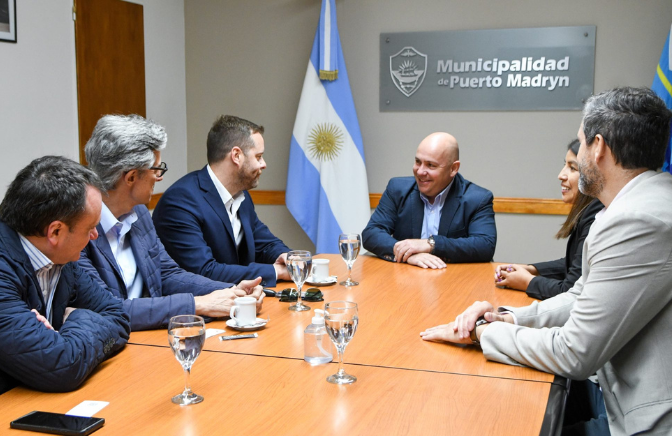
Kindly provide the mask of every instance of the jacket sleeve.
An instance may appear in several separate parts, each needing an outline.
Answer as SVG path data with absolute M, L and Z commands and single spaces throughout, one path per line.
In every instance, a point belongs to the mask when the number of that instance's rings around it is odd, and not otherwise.
M 158 234 L 172 258 L 187 271 L 221 282 L 238 283 L 242 280 L 255 278 L 261 276 L 266 286 L 274 286 L 276 282 L 275 270 L 272 264 L 251 263 L 246 266 L 233 264 L 221 263 L 216 260 L 207 242 L 204 238 L 201 226 L 202 217 L 197 216 L 195 211 L 199 208 L 192 196 L 186 196 L 179 192 L 173 191 L 172 195 L 165 193 L 156 208 L 152 218 Z
M 495 219 L 493 207 L 493 194 L 489 191 L 485 191 L 474 211 L 469 218 L 467 232 L 467 236 L 454 238 L 449 233 L 447 236 L 435 235 L 435 247 L 434 254 L 448 262 L 458 263 L 477 262 L 490 262 L 493 258 L 495 250 L 497 237 Z
M 195 314 L 195 304 L 193 295 L 190 293 L 191 289 L 188 285 L 181 287 L 182 292 L 169 295 L 129 299 L 125 298 L 126 294 L 124 290 L 119 289 L 118 284 L 111 271 L 99 271 L 98 268 L 108 267 L 113 268 L 102 256 L 89 253 L 89 250 L 96 250 L 92 246 L 92 242 L 82 251 L 78 264 L 94 281 L 122 303 L 124 311 L 128 314 L 132 331 L 163 328 L 168 324 L 170 317 L 180 314 Z M 208 293 L 217 288 L 213 286 L 206 292 L 201 288 L 194 289 L 197 296 L 202 294 L 198 292 Z M 105 265 L 93 265 L 92 257 L 96 258 L 98 264 L 104 261 Z M 176 290 L 176 286 L 168 286 L 163 289 L 165 294 L 165 289 Z
M 281 254 L 286 253 L 291 250 L 278 238 L 277 238 L 263 222 L 259 220 L 255 210 L 253 208 L 252 213 L 252 220 L 251 224 L 253 231 L 253 235 L 255 243 L 255 259 L 261 263 L 266 264 L 273 264 Z M 273 281 L 275 285 L 275 273 L 273 273 Z M 249 196 L 246 201 L 253 202 Z
M 0 271 L 0 347 L 3 351 L 0 355 L 0 364 L 2 370 L 17 380 L 35 389 L 51 392 L 64 392 L 76 389 L 101 362 L 122 348 L 128 340 L 130 328 L 127 316 L 124 312 L 121 303 L 101 288 L 77 266 L 62 274 L 61 280 L 68 280 L 67 274 L 71 274 L 71 306 L 76 307 L 58 332 L 48 329 L 37 319 L 21 296 L 26 287 L 13 272 Z
M 396 242 L 398 242 L 392 235 L 394 234 L 399 214 L 398 210 L 400 198 L 391 193 L 390 181 L 379 202 L 379 203 L 365 228 L 362 233 L 363 245 L 365 249 L 385 260 L 394 261 L 394 254 L 393 249 Z

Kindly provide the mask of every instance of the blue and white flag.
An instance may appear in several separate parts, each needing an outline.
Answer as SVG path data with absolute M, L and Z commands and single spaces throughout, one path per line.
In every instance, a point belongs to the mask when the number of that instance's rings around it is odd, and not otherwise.
M 672 35 L 672 26 L 661 55 L 654 78 L 652 89 L 656 94 L 664 100 L 668 108 L 672 110 L 672 45 L 669 43 Z M 672 128 L 671 130 L 671 137 L 667 149 L 663 166 L 663 171 L 667 171 L 672 173 L 671 157 L 672 137 Z
M 315 244 L 317 253 L 338 253 L 338 237 L 340 233 L 361 233 L 370 218 L 370 207 L 363 144 L 342 51 L 336 20 L 335 0 L 323 0 L 319 26 L 314 41 L 301 96 L 291 142 L 286 195 L 286 205 L 294 217 Z

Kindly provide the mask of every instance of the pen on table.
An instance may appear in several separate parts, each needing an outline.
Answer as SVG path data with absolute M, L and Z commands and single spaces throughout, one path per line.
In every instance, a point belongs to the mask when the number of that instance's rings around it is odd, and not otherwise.
M 230 335 L 220 337 L 220 341 L 233 340 L 240 339 L 253 338 L 257 338 L 258 334 L 257 333 L 253 333 L 253 334 Z

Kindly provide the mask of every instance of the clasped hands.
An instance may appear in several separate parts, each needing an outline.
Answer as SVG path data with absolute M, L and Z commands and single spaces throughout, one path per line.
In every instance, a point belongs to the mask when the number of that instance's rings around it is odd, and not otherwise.
M 430 253 L 431 247 L 426 239 L 405 239 L 394 244 L 393 251 L 396 262 L 403 263 L 403 262 L 426 269 L 441 269 L 446 267 L 445 261 Z
M 257 314 L 261 309 L 264 297 L 263 289 L 260 285 L 261 281 L 261 276 L 253 280 L 243 280 L 236 286 L 225 289 L 216 290 L 209 294 L 201 296 L 194 297 L 197 315 L 203 315 L 211 317 L 219 317 L 228 316 L 235 298 L 246 296 L 254 297 L 257 301 Z
M 421 338 L 426 341 L 439 342 L 445 342 L 463 344 L 471 344 L 472 342 L 470 335 L 479 317 L 483 316 L 487 322 L 492 322 L 499 321 L 504 322 L 513 323 L 513 317 L 509 314 L 501 314 L 496 311 L 492 304 L 486 301 L 478 301 L 473 304 L 461 314 L 457 316 L 454 322 L 430 328 L 420 333 Z M 479 340 L 483 331 L 489 325 L 485 324 L 479 326 L 476 330 L 476 336 Z
M 516 290 L 526 291 L 531 281 L 538 273 L 537 269 L 533 265 L 511 264 L 505 264 L 496 266 L 494 278 L 496 285 Z

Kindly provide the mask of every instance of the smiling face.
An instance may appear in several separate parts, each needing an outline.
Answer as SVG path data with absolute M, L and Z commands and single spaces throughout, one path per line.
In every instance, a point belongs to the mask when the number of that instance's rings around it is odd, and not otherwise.
M 457 144 L 454 137 L 445 133 L 436 133 L 430 135 L 421 142 L 416 152 L 415 161 L 413 171 L 419 191 L 423 194 L 433 203 L 435 197 L 448 186 L 458 172 L 459 166 L 459 162 L 457 159 Z
M 257 187 L 261 173 L 267 167 L 263 157 L 264 151 L 264 140 L 261 134 L 255 133 L 250 136 L 255 145 L 244 154 L 244 161 L 238 172 L 240 185 L 241 185 L 243 190 L 249 190 Z
M 577 156 L 570 150 L 568 150 L 565 159 L 565 164 L 558 177 L 561 183 L 561 187 L 562 199 L 564 203 L 573 204 L 577 199 L 579 192 L 578 184 L 579 182 L 579 174 Z

